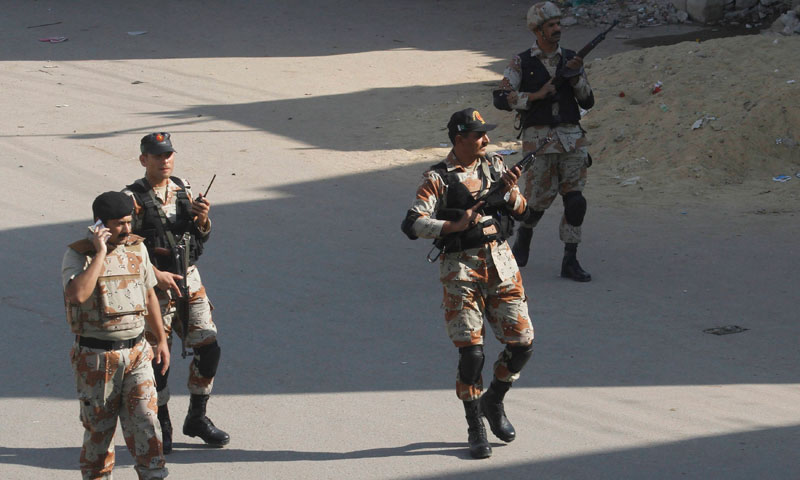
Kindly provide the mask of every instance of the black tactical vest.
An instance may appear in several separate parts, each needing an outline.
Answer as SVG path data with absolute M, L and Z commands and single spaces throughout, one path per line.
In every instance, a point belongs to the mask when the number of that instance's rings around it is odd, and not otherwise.
M 546 125 L 555 126 L 562 123 L 579 124 L 580 118 L 580 112 L 574 91 L 569 81 L 563 81 L 556 91 L 555 98 L 547 98 L 532 104 L 532 109 L 527 111 L 523 114 L 522 129 L 536 125 Z M 551 77 L 547 69 L 537 57 L 531 55 L 531 51 L 520 52 L 522 80 L 519 90 L 525 92 L 535 92 L 541 89 Z M 563 68 L 565 63 L 575 56 L 576 52 L 562 48 L 561 60 L 558 65 L 557 71 Z M 552 116 L 552 101 L 556 101 L 559 106 L 558 115 Z
M 182 181 L 176 176 L 169 179 L 182 189 L 177 192 L 176 205 L 176 216 L 174 222 L 166 218 L 166 223 L 162 221 L 160 205 L 155 202 L 149 193 L 152 189 L 146 179 L 142 179 L 146 187 L 140 183 L 134 183 L 127 186 L 134 196 L 138 205 L 143 206 L 141 223 L 134 233 L 143 237 L 152 263 L 160 270 L 176 273 L 177 269 L 172 251 L 175 242 L 179 242 L 184 234 L 188 232 L 190 236 L 189 247 L 189 262 L 192 266 L 202 253 L 204 243 L 208 237 L 201 234 L 192 218 L 191 202 Z M 165 251 L 171 252 L 165 255 Z
M 448 245 L 446 252 L 450 253 L 478 247 L 495 240 L 502 242 L 513 234 L 513 220 L 506 208 L 485 204 L 481 209 L 482 215 L 492 217 L 458 234 L 458 239 Z M 454 210 L 462 211 L 470 208 L 476 203 L 475 199 L 464 184 L 460 182 L 455 172 L 448 172 L 446 163 L 443 161 L 434 165 L 430 169 L 438 173 L 442 178 L 448 190 L 442 203 L 437 210 L 437 219 L 458 220 L 458 218 L 450 218 L 446 212 Z M 480 160 L 487 162 L 490 175 L 489 184 L 483 187 L 485 192 L 496 182 L 500 180 L 501 175 L 488 160 Z M 488 235 L 484 234 L 485 229 L 491 226 L 495 226 L 497 233 Z

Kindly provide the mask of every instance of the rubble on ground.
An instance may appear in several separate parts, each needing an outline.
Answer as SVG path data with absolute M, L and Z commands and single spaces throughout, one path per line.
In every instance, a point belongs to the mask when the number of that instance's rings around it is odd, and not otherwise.
M 711 25 L 740 25 L 750 28 L 764 29 L 768 27 L 785 35 L 800 34 L 800 0 L 635 0 L 627 2 L 615 0 L 572 0 L 558 3 L 564 15 L 561 22 L 563 26 L 575 25 L 594 26 L 610 25 L 615 19 L 619 20 L 618 28 L 643 28 L 669 24 L 686 24 L 695 23 Z

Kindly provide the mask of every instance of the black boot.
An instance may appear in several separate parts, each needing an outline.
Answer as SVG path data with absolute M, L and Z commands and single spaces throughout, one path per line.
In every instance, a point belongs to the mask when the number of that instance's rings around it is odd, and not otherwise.
M 507 382 L 501 382 L 495 379 L 492 382 L 489 388 L 480 399 L 480 403 L 482 411 L 487 420 L 494 435 L 505 442 L 512 442 L 516 437 L 515 429 L 506 416 L 504 410 L 503 399 L 511 384 Z
M 470 453 L 473 458 L 480 459 L 491 457 L 492 449 L 488 441 L 485 427 L 483 422 L 479 404 L 480 400 L 474 400 L 470 401 L 463 401 L 464 405 L 468 427 L 468 440 Z
M 518 228 L 515 241 L 512 247 L 512 252 L 519 267 L 523 267 L 527 264 L 529 256 L 530 245 L 533 227 L 526 227 L 522 225 Z
M 190 403 L 189 410 L 183 426 L 183 433 L 188 436 L 193 437 L 199 436 L 206 444 L 213 446 L 220 447 L 229 443 L 230 437 L 227 433 L 217 428 L 206 415 L 206 405 L 210 395 L 200 395 L 192 394 L 190 398 Z
M 165 455 L 171 453 L 172 449 L 172 436 L 173 430 L 169 415 L 168 407 L 166 404 L 158 407 L 157 416 L 161 427 L 162 435 L 163 452 Z
M 591 281 L 591 275 L 583 269 L 579 263 L 576 256 L 577 244 L 569 243 L 565 247 L 565 253 L 562 262 L 561 277 L 572 279 L 579 282 L 587 282 Z

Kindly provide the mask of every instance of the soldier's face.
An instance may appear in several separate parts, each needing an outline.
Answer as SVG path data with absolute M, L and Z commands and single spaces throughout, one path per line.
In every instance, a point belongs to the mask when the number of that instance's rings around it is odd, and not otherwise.
M 168 179 L 171 175 L 173 173 L 175 152 L 166 152 L 159 154 L 144 154 L 140 155 L 140 161 L 146 170 L 145 174 L 148 179 L 160 181 Z
M 487 147 L 488 147 L 490 141 L 487 132 L 468 132 L 465 137 L 461 137 L 463 140 L 463 145 L 466 153 L 475 158 L 482 156 L 485 156 Z
M 540 38 L 547 43 L 556 44 L 560 41 L 561 33 L 560 18 L 555 18 L 547 21 L 541 26 L 539 30 Z
M 132 216 L 128 216 L 118 219 L 109 219 L 105 225 L 108 228 L 111 235 L 107 241 L 108 244 L 117 245 L 123 243 L 131 233 L 131 228 Z

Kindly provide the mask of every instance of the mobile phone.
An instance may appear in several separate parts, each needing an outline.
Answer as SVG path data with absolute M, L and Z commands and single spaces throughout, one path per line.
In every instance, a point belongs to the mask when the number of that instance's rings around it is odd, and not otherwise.
M 91 233 L 95 232 L 97 228 L 105 228 L 105 226 L 102 221 L 98 219 L 94 224 L 88 227 L 88 229 Z

